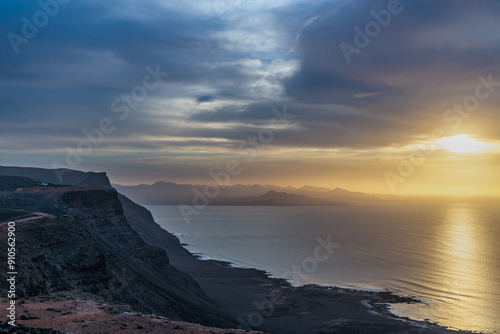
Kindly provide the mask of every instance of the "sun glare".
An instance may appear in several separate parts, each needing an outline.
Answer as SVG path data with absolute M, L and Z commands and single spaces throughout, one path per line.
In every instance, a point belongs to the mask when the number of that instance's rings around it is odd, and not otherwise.
M 452 152 L 457 153 L 479 153 L 484 148 L 488 146 L 488 143 L 478 141 L 465 134 L 461 134 L 446 138 L 440 143 L 439 148 L 446 149 Z

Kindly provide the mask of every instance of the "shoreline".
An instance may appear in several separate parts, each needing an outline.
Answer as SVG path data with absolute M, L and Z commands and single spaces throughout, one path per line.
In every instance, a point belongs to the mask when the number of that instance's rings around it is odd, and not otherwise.
M 430 321 L 423 321 L 406 316 L 400 316 L 391 312 L 391 306 L 397 304 L 415 304 L 419 303 L 427 305 L 426 301 L 421 300 L 416 296 L 412 296 L 396 293 L 398 292 L 376 287 L 363 287 L 352 285 L 334 285 L 311 283 L 300 285 L 295 285 L 286 278 L 276 276 L 272 272 L 258 268 L 248 267 L 229 260 L 213 258 L 210 256 L 200 252 L 191 253 L 197 260 L 201 261 L 212 262 L 230 269 L 239 269 L 259 271 L 265 274 L 268 279 L 287 282 L 282 288 L 295 288 L 308 287 L 316 289 L 322 289 L 330 291 L 341 291 L 355 294 L 359 293 L 363 294 L 368 293 L 372 293 L 379 296 L 384 296 L 385 300 L 382 304 L 378 303 L 373 305 L 369 303 L 365 305 L 369 310 L 373 309 L 381 315 L 387 316 L 398 319 L 420 323 L 431 324 L 443 328 L 448 328 L 438 323 Z M 181 244 L 189 251 L 186 247 L 189 244 L 183 243 Z M 177 238 L 179 237 L 174 234 Z
M 212 258 L 200 253 L 191 253 L 199 261 L 200 261 L 223 267 L 229 270 L 243 270 L 252 275 L 263 276 L 268 280 L 278 285 L 278 288 L 292 292 L 300 291 L 305 294 L 315 294 L 323 292 L 328 295 L 332 294 L 338 297 L 344 296 L 361 298 L 359 303 L 368 312 L 374 315 L 388 319 L 390 321 L 396 321 L 427 330 L 432 330 L 428 333 L 459 333 L 482 334 L 490 334 L 482 332 L 462 330 L 463 329 L 453 329 L 431 321 L 422 321 L 406 316 L 400 316 L 391 312 L 391 306 L 397 304 L 415 304 L 419 303 L 426 304 L 415 296 L 397 294 L 396 292 L 379 288 L 372 288 L 344 287 L 310 283 L 299 286 L 294 286 L 288 279 L 277 277 L 273 277 L 271 273 L 261 269 L 245 267 L 237 267 L 233 266 L 234 262 Z M 252 330 L 259 330 L 259 328 L 252 328 Z M 266 331 L 264 325 L 262 330 Z M 207 257 L 205 260 L 201 257 Z
M 156 223 L 150 211 L 134 203 L 121 194 L 121 199 L 125 214 L 132 226 L 145 241 L 166 251 L 172 265 L 192 277 L 211 300 L 239 322 L 241 329 L 258 330 L 274 334 L 306 334 L 342 333 L 379 334 L 395 333 L 406 334 L 421 333 L 424 325 L 426 334 L 472 333 L 473 332 L 451 330 L 435 324 L 398 317 L 387 310 L 389 302 L 403 301 L 402 297 L 386 291 L 365 291 L 307 285 L 295 287 L 285 279 L 271 277 L 270 273 L 259 269 L 233 267 L 230 263 L 216 260 L 200 260 L 183 246 L 182 242 L 176 237 Z M 366 306 L 367 300 L 376 310 Z

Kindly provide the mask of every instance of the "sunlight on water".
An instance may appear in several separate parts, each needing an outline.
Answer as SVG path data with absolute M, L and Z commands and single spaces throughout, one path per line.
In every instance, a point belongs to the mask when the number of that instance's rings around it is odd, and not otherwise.
M 481 234 L 481 226 L 478 212 L 463 203 L 451 205 L 443 210 L 439 228 L 443 232 L 436 234 L 433 244 L 436 248 L 428 250 L 428 255 L 431 259 L 431 271 L 435 281 L 433 283 L 437 288 L 431 296 L 431 308 L 420 304 L 412 305 L 396 305 L 392 308 L 396 314 L 422 320 L 428 319 L 446 326 L 457 329 L 477 330 L 477 323 L 483 323 L 484 329 L 495 330 L 494 320 L 498 317 L 497 297 L 491 295 L 491 288 L 497 284 L 495 280 L 499 277 L 496 272 L 490 273 L 486 265 L 489 256 L 487 236 Z
M 447 255 L 445 259 L 436 264 L 435 272 L 440 272 L 439 266 L 443 267 L 442 271 L 447 275 L 443 282 L 444 286 L 442 298 L 457 298 L 461 303 L 444 303 L 441 313 L 450 320 L 459 328 L 472 328 L 475 322 L 472 318 L 482 311 L 463 307 L 464 304 L 469 305 L 477 305 L 482 300 L 471 300 L 475 294 L 471 290 L 475 287 L 480 287 L 488 283 L 483 281 L 484 277 L 477 274 L 481 272 L 480 257 L 478 248 L 482 244 L 475 228 L 476 224 L 474 211 L 467 207 L 452 206 L 445 214 L 443 221 L 444 225 L 444 237 L 448 236 L 448 240 L 442 244 Z M 461 307 L 456 307 L 461 304 Z

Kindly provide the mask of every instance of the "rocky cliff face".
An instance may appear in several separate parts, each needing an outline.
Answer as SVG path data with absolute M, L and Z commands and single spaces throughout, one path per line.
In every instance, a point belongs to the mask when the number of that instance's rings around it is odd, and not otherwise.
M 69 217 L 56 217 L 49 214 L 24 212 L 20 217 L 12 220 L 16 222 L 16 266 L 18 271 L 16 292 L 18 297 L 25 297 L 65 290 L 79 289 L 88 292 L 96 292 L 118 286 L 119 284 L 106 270 L 106 256 L 99 248 L 89 247 L 93 239 L 89 232 L 73 219 Z M 0 233 L 3 247 L 6 239 L 6 231 L 5 224 L 1 224 Z M 2 277 L 2 289 L 3 285 L 4 277 Z
M 132 201 L 122 194 L 118 194 L 121 203 L 126 217 L 132 228 L 150 245 L 158 247 L 165 250 L 169 257 L 170 262 L 176 267 L 190 265 L 196 265 L 199 261 L 186 249 L 180 243 L 179 239 L 164 229 L 154 221 L 150 211 Z
M 115 190 L 111 188 L 38 186 L 7 191 L 0 188 L 0 243 L 2 249 L 7 249 L 6 222 L 16 221 L 18 282 L 18 295 L 22 297 L 74 289 L 93 293 L 111 301 L 129 304 L 138 310 L 166 316 L 173 319 L 200 323 L 208 325 L 227 326 L 234 325 L 233 321 L 208 297 L 191 277 L 172 266 L 165 251 L 149 245 L 132 229 L 125 216 L 122 205 Z M 0 274 L 0 288 L 6 290 L 6 274 L 3 270 Z M 17 177 L 12 177 L 11 181 L 15 182 Z

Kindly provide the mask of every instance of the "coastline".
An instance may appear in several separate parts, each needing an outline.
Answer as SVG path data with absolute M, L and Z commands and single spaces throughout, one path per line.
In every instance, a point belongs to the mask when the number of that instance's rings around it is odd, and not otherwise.
M 365 291 L 308 285 L 295 288 L 287 279 L 271 277 L 268 272 L 259 269 L 234 267 L 229 263 L 216 260 L 200 260 L 185 248 L 179 239 L 156 223 L 150 211 L 120 194 L 125 216 L 132 226 L 147 243 L 164 249 L 167 253 L 171 264 L 181 271 L 190 275 L 200 286 L 206 295 L 238 322 L 241 329 L 262 331 L 275 334 L 369 333 L 427 333 L 432 334 L 459 333 L 471 333 L 473 332 L 451 330 L 435 324 L 398 317 L 387 310 L 390 302 L 408 300 L 394 294 L 382 291 Z M 374 307 L 369 308 L 366 303 Z
M 287 279 L 274 276 L 269 272 L 255 268 L 244 267 L 227 260 L 215 259 L 201 253 L 191 253 L 197 260 L 227 269 L 229 274 L 232 270 L 244 270 L 247 279 L 256 278 L 267 282 L 260 284 L 280 290 L 284 296 L 298 298 L 293 295 L 298 295 L 301 299 L 306 300 L 312 297 L 319 298 L 335 299 L 335 304 L 350 303 L 354 301 L 358 303 L 359 309 L 352 308 L 350 316 L 363 323 L 364 319 L 363 312 L 382 318 L 377 320 L 381 334 L 385 328 L 399 327 L 394 322 L 399 322 L 403 327 L 410 326 L 420 334 L 422 329 L 429 333 L 467 333 L 476 334 L 480 332 L 452 329 L 431 321 L 421 321 L 405 316 L 399 316 L 391 312 L 391 306 L 397 304 L 409 304 L 426 303 L 414 296 L 401 295 L 395 292 L 379 288 L 344 287 L 319 284 L 307 284 L 299 286 L 295 286 Z M 340 318 L 336 323 L 336 327 L 347 329 L 349 322 L 347 318 Z M 258 330 L 269 331 L 268 327 L 264 325 L 250 330 Z M 308 313 L 315 314 L 311 307 Z M 267 318 L 272 321 L 273 314 Z M 411 333 L 406 330 L 400 333 Z M 271 333 L 281 333 L 272 331 Z M 361 334 L 362 328 L 359 328 Z

